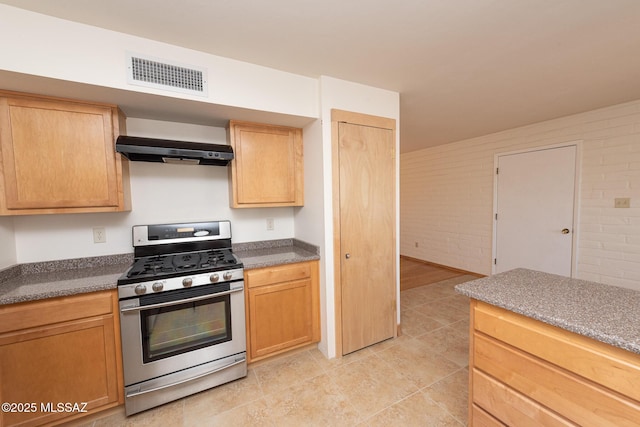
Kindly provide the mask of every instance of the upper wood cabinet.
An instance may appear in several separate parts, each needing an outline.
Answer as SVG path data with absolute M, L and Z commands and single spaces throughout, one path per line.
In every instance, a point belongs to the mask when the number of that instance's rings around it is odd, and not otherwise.
M 0 91 L 0 215 L 14 215 L 93 212 L 110 212 L 130 210 L 128 165 L 115 150 L 115 140 L 124 124 L 124 117 L 116 106 L 10 92 Z
M 304 205 L 303 156 L 302 129 L 296 128 L 236 121 L 230 121 L 228 136 L 235 155 L 230 168 L 230 204 L 232 208 L 255 207 L 300 206 Z

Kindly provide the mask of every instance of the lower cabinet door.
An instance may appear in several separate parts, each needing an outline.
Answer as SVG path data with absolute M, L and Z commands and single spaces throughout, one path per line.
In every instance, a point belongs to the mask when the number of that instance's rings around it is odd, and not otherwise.
M 14 425 L 40 425 L 54 422 L 110 404 L 118 404 L 118 384 L 116 372 L 116 340 L 113 315 L 109 314 L 0 335 L 0 401 L 4 403 L 3 410 L 0 414 L 0 425 L 8 427 Z
M 313 342 L 317 340 L 314 333 L 314 322 L 312 284 L 311 279 L 307 279 L 279 284 L 263 286 L 249 290 L 250 346 L 251 360 L 278 352 L 282 350 Z

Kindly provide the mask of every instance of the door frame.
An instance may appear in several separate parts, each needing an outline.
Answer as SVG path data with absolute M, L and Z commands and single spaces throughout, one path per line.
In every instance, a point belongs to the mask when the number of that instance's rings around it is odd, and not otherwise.
M 541 146 L 536 146 L 518 150 L 494 153 L 493 178 L 493 203 L 492 226 L 492 245 L 491 268 L 491 274 L 496 274 L 496 267 L 495 260 L 497 257 L 497 223 L 498 187 L 498 176 L 497 172 L 499 157 L 560 148 L 572 146 L 576 148 L 575 170 L 574 183 L 574 191 L 572 227 L 571 260 L 571 277 L 575 277 L 577 268 L 577 249 L 580 208 L 579 210 L 580 190 L 581 162 L 582 156 L 582 146 L 583 140 L 574 140 L 561 143 Z
M 334 286 L 335 342 L 336 358 L 341 358 L 343 354 L 342 335 L 342 309 L 341 252 L 340 187 L 339 146 L 339 123 L 343 122 L 358 125 L 375 127 L 392 130 L 394 152 L 396 148 L 396 120 L 394 119 L 335 109 L 331 109 L 332 167 L 332 193 L 333 215 L 333 238 Z M 395 275 L 396 283 L 396 318 L 398 317 L 399 290 L 398 277 L 399 262 L 395 259 L 396 269 Z M 393 232 L 393 238 L 397 243 L 397 217 Z M 399 324 L 396 320 L 397 327 L 394 336 L 398 335 Z M 400 258 L 396 248 L 395 257 Z M 396 188 L 398 178 L 396 172 Z

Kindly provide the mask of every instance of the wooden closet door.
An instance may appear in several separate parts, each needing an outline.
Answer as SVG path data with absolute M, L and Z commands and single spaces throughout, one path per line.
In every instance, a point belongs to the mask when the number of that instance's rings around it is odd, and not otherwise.
M 340 264 L 342 335 L 342 355 L 346 354 L 395 336 L 396 324 L 396 270 L 395 213 L 395 153 L 394 130 L 341 122 L 338 126 L 339 144 Z

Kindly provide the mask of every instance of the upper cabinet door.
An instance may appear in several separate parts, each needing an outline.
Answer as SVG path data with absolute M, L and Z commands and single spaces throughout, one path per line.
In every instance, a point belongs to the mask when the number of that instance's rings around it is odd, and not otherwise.
M 128 206 L 123 194 L 122 163 L 120 155 L 115 152 L 114 143 L 119 128 L 118 109 L 114 106 L 17 95 L 0 93 L 0 148 L 2 156 L 0 180 L 0 213 L 6 215 L 49 213 L 98 212 L 127 210 Z
M 252 207 L 300 206 L 304 205 L 303 156 L 302 129 L 235 121 L 229 123 L 229 135 L 230 143 L 234 150 L 235 156 L 230 168 L 230 187 L 231 208 Z

